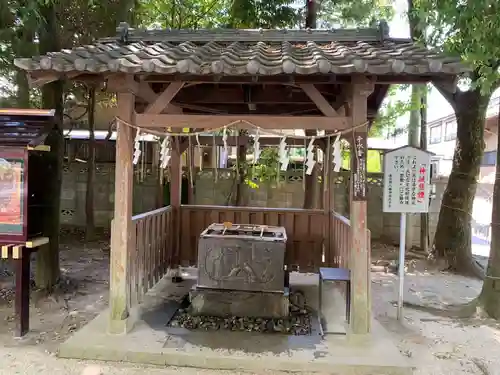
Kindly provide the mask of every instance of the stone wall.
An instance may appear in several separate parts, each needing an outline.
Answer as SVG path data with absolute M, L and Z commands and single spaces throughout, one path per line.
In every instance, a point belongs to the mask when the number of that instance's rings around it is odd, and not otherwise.
M 87 169 L 84 163 L 75 162 L 64 167 L 63 174 L 61 201 L 61 223 L 66 225 L 85 226 L 85 202 L 87 173 Z M 114 164 L 110 163 L 97 164 L 95 176 L 94 197 L 94 215 L 96 225 L 102 227 L 109 227 L 113 217 L 114 203 L 114 189 L 115 171 Z M 133 210 L 134 214 L 149 211 L 155 209 L 156 186 L 156 180 L 151 174 L 150 169 L 145 169 L 143 174 L 141 168 L 137 168 L 134 181 L 134 201 Z
M 287 172 L 278 183 L 277 181 L 265 183 L 255 181 L 259 188 L 253 189 L 247 186 L 243 190 L 243 198 L 245 206 L 260 207 L 269 207 L 292 208 L 301 207 L 304 196 L 303 176 L 301 172 Z M 371 231 L 372 239 L 381 240 L 388 243 L 399 244 L 400 214 L 382 212 L 383 182 L 383 173 L 370 173 L 368 177 L 368 226 Z M 219 170 L 217 180 L 214 176 L 213 170 L 206 169 L 198 174 L 195 196 L 195 203 L 203 205 L 225 205 L 230 201 L 234 178 L 232 172 L 227 170 Z M 334 188 L 332 193 L 333 210 L 349 218 L 349 172 L 342 172 L 337 174 L 334 180 Z M 436 185 L 436 198 L 432 201 L 429 212 L 430 230 L 431 240 L 434 235 L 437 223 L 442 195 L 446 187 L 447 179 L 438 179 L 432 182 Z M 412 225 L 413 230 L 407 238 L 408 243 L 418 246 L 420 242 L 420 214 L 416 215 L 408 215 L 407 223 Z
M 258 186 L 251 188 L 246 185 L 242 188 L 243 201 L 245 206 L 291 208 L 301 207 L 304 195 L 303 176 L 301 172 L 292 171 L 282 175 L 280 181 L 263 182 L 253 181 Z M 61 215 L 62 223 L 72 225 L 81 226 L 85 225 L 85 213 L 86 169 L 85 164 L 75 163 L 65 167 L 63 177 L 63 189 L 61 205 Z M 395 244 L 399 242 L 399 226 L 400 214 L 382 213 L 382 174 L 369 174 L 368 183 L 368 226 L 372 234 L 372 238 Z M 227 205 L 234 201 L 233 195 L 235 180 L 232 170 L 218 169 L 216 174 L 213 169 L 205 169 L 198 173 L 195 182 L 195 204 L 204 205 Z M 95 218 L 97 226 L 108 226 L 113 215 L 114 193 L 114 164 L 98 164 L 96 173 L 95 196 Z M 151 174 L 151 168 L 137 167 L 134 185 L 134 213 L 146 212 L 155 208 L 155 198 L 157 190 L 157 181 Z M 342 172 L 335 175 L 332 199 L 334 210 L 349 218 L 349 201 L 348 180 L 349 172 Z M 436 197 L 432 202 L 430 209 L 430 231 L 433 238 L 437 222 L 442 195 L 446 186 L 446 179 L 435 180 L 436 188 Z M 413 229 L 408 238 L 409 243 L 419 245 L 420 222 L 419 215 L 410 215 L 408 221 Z

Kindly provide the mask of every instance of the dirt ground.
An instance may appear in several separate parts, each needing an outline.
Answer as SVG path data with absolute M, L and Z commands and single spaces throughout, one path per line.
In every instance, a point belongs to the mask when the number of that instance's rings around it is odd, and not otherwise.
M 32 294 L 31 331 L 24 339 L 13 339 L 13 278 L 7 263 L 0 263 L 0 323 L 0 374 L 35 374 L 39 375 L 80 374 L 90 364 L 85 362 L 59 359 L 55 357 L 57 346 L 76 330 L 93 318 L 106 307 L 108 298 L 109 256 L 109 233 L 100 233 L 97 241 L 85 244 L 82 233 L 65 231 L 62 236 L 61 253 L 62 282 L 53 297 L 45 297 L 35 290 Z M 404 323 L 400 324 L 396 319 L 395 303 L 397 299 L 398 279 L 392 264 L 397 257 L 397 248 L 374 244 L 372 255 L 372 280 L 373 314 L 391 333 L 402 354 L 415 364 L 417 375 L 474 374 L 500 374 L 500 323 L 477 316 L 465 319 L 448 318 L 443 314 L 433 314 L 420 310 L 406 308 Z M 465 303 L 473 299 L 480 291 L 481 281 L 442 272 L 417 253 L 411 253 L 408 257 L 405 285 L 405 301 L 410 304 L 418 304 L 428 306 L 433 309 L 445 307 L 450 304 Z M 124 364 L 95 364 L 103 374 L 118 374 L 131 375 L 143 373 L 146 368 Z M 223 374 L 227 372 L 192 369 L 164 368 L 148 368 L 150 374 Z

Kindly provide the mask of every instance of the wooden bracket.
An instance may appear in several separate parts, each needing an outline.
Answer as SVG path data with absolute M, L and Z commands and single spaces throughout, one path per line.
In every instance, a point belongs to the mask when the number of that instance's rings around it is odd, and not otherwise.
M 120 76 L 109 77 L 107 87 L 108 91 L 120 93 L 126 92 L 131 93 L 149 103 L 149 109 L 161 96 L 155 93 L 148 82 L 143 81 L 137 82 L 132 75 Z M 159 113 L 165 112 L 169 113 L 178 114 L 182 113 L 182 109 L 170 103 L 170 101 L 178 91 L 177 91 Z M 171 93 L 176 86 L 172 86 L 169 93 Z M 166 91 L 170 88 L 171 84 L 169 86 Z M 179 84 L 179 81 L 174 83 Z
M 157 97 L 146 109 L 143 113 L 152 114 L 159 114 L 163 112 L 169 105 L 171 101 L 175 96 L 182 88 L 184 86 L 184 82 L 178 81 L 170 83 L 168 87 L 159 95 Z
M 298 86 L 300 86 L 304 92 L 318 108 L 322 112 L 324 116 L 329 117 L 338 117 L 339 115 L 335 110 L 328 102 L 325 98 L 313 84 L 302 84 Z

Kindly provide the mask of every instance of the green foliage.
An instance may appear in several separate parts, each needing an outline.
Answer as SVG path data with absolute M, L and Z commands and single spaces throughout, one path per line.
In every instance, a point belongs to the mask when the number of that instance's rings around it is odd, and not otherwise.
M 381 151 L 377 150 L 368 150 L 367 155 L 367 173 L 382 173 L 382 159 L 383 157 Z M 344 150 L 342 156 L 342 168 L 350 171 L 350 150 Z
M 392 4 L 387 5 L 383 0 L 360 0 L 356 1 L 344 0 L 322 0 L 318 14 L 319 26 L 327 28 L 332 27 L 365 27 L 378 21 L 383 20 L 389 20 L 393 18 L 394 14 L 394 9 Z
M 230 4 L 230 0 L 144 0 L 140 2 L 139 17 L 139 26 L 150 28 L 152 27 L 161 28 L 171 28 L 175 29 L 184 28 L 191 28 L 191 29 L 219 27 L 228 21 L 228 14 L 227 10 Z
M 419 0 L 415 9 L 421 22 L 418 27 L 425 29 L 427 25 L 431 25 L 428 29 L 428 44 L 449 53 L 460 56 L 473 68 L 473 72 L 468 77 L 473 85 L 479 86 L 484 94 L 490 95 L 500 82 L 499 68 L 500 64 L 500 2 L 493 0 L 458 1 L 454 0 Z
M 226 26 L 233 28 L 279 28 L 292 27 L 296 25 L 300 18 L 299 10 L 293 6 L 296 2 L 292 0 L 232 0 L 229 12 L 229 21 Z
M 193 29 L 208 28 L 266 28 L 293 27 L 299 21 L 299 11 L 293 7 L 294 1 L 285 0 L 160 0 L 142 0 L 140 10 L 140 26 L 164 28 L 189 28 Z
M 279 159 L 279 151 L 277 147 L 266 147 L 262 149 L 258 163 L 256 163 L 250 167 L 251 169 L 250 173 L 253 180 L 262 182 L 265 181 L 270 181 L 277 180 L 280 166 Z
M 402 100 L 401 97 L 405 97 L 406 86 L 400 85 L 392 85 L 389 89 L 383 104 L 379 111 L 375 120 L 372 124 L 369 135 L 371 137 L 381 137 L 384 135 L 391 134 L 397 130 L 397 120 L 402 116 L 410 112 L 413 108 L 420 104 L 412 104 L 409 99 Z

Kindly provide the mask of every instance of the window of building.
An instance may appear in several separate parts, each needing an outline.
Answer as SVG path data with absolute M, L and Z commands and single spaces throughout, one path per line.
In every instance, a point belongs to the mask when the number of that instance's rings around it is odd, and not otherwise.
M 456 121 L 450 121 L 445 123 L 445 133 L 444 140 L 447 141 L 451 141 L 456 139 L 457 133 L 457 125 Z
M 430 133 L 429 144 L 433 144 L 440 143 L 442 138 L 442 125 L 438 125 L 430 128 Z
M 495 151 L 490 151 L 484 152 L 483 157 L 481 162 L 481 166 L 496 166 L 497 150 L 493 150 Z

